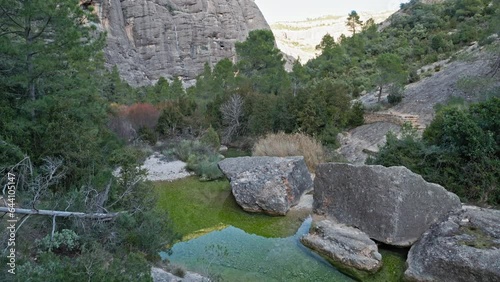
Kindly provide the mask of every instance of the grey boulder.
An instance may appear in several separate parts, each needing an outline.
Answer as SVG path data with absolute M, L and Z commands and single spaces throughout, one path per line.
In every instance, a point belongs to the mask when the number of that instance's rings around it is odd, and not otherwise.
M 420 176 L 403 167 L 391 167 L 329 163 L 319 165 L 316 171 L 316 176 L 314 186 L 314 212 L 335 218 L 341 223 L 356 227 L 368 234 L 370 238 L 390 245 L 401 246 L 411 246 L 434 223 L 445 217 L 450 212 L 459 210 L 461 206 L 458 196 L 445 190 L 442 186 L 427 182 Z
M 184 277 L 179 277 L 175 275 L 160 268 L 155 267 L 151 267 L 151 274 L 153 281 L 154 282 L 208 282 L 212 281 L 208 278 L 204 277 L 197 273 L 186 271 L 184 271 L 183 276 Z
M 289 157 L 285 158 L 277 157 L 241 157 L 239 158 L 230 158 L 222 160 L 219 164 L 220 168 L 230 181 L 232 192 L 237 202 L 245 211 L 252 212 L 263 212 L 272 215 L 284 215 L 288 212 L 290 208 L 298 203 L 303 193 L 312 188 L 313 183 L 303 157 Z
M 453 214 L 445 221 L 435 225 L 428 231 L 421 238 L 410 250 L 407 261 L 408 268 L 405 273 L 405 278 L 409 281 L 478 282 L 492 282 L 500 281 L 500 211 L 473 207 L 465 207 L 462 211 Z
M 377 245 L 364 233 L 358 229 L 334 222 L 328 219 L 313 223 L 310 233 L 301 238 L 302 243 L 327 259 L 334 266 L 345 273 L 358 279 L 362 279 L 378 271 L 382 266 L 382 257 L 378 250 Z

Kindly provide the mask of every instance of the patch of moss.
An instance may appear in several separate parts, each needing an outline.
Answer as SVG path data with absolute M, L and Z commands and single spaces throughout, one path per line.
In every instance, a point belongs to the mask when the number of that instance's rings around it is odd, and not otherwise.
M 500 245 L 493 241 L 491 237 L 482 230 L 472 225 L 466 226 L 460 226 L 460 231 L 474 238 L 473 240 L 462 240 L 458 242 L 461 246 L 462 245 L 473 247 L 479 249 L 490 249 L 494 247 L 499 249 Z
M 373 275 L 366 278 L 361 281 L 365 282 L 396 282 L 403 281 L 403 276 L 406 269 L 406 259 L 407 249 L 386 249 L 379 247 L 379 251 L 382 256 L 383 265 L 380 271 Z
M 207 182 L 200 182 L 196 177 L 191 177 L 172 182 L 160 182 L 156 183 L 159 198 L 158 205 L 160 209 L 167 210 L 174 224 L 174 230 L 184 236 L 194 233 L 199 230 L 221 225 L 231 225 L 250 233 L 266 237 L 279 237 L 283 238 L 293 235 L 301 224 L 304 218 L 308 216 L 307 212 L 292 211 L 283 217 L 274 217 L 262 214 L 249 213 L 242 210 L 232 195 L 230 185 L 227 180 L 223 180 Z

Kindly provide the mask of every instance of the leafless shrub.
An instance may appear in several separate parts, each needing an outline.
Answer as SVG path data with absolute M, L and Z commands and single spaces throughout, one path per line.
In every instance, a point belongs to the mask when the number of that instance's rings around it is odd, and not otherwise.
M 238 136 L 242 126 L 241 121 L 243 114 L 243 99 L 240 95 L 236 94 L 230 97 L 220 108 L 222 115 L 222 120 L 224 127 L 222 138 L 222 143 L 226 144 L 230 142 L 234 137 Z

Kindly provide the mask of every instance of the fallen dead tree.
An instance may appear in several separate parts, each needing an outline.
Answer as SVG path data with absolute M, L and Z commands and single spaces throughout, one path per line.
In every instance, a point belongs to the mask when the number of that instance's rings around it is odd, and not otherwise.
M 18 208 L 0 207 L 0 212 L 6 213 L 10 213 L 12 212 L 17 214 L 34 215 L 41 215 L 57 217 L 73 217 L 85 219 L 108 220 L 110 220 L 124 212 L 110 213 L 94 213 L 72 212 L 65 211 L 47 210 L 39 210 Z

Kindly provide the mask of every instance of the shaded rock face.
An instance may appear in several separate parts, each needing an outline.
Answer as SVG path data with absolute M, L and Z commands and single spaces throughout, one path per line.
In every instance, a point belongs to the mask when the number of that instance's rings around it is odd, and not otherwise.
M 117 65 L 122 78 L 134 86 L 154 83 L 160 77 L 175 78 L 180 77 L 185 80 L 193 79 L 202 72 L 205 61 L 212 65 L 224 58 L 235 58 L 235 42 L 244 41 L 251 30 L 260 29 L 270 29 L 262 14 L 255 3 L 250 0 L 145 0 L 141 1 L 127 0 L 99 0 L 94 2 L 102 27 L 108 34 L 105 51 L 107 66 Z
M 303 157 L 291 157 L 287 158 L 273 157 L 241 157 L 239 158 L 229 158 L 219 162 L 219 166 L 225 175 L 229 178 L 233 194 L 237 202 L 245 211 L 252 212 L 263 212 L 272 215 L 284 215 L 288 212 L 290 208 L 298 203 L 303 193 L 312 188 L 313 183 Z
M 337 224 L 330 220 L 322 220 L 313 224 L 314 228 L 312 228 L 310 233 L 301 238 L 301 242 L 324 257 L 336 267 L 347 274 L 359 279 L 363 278 L 378 271 L 382 265 L 382 257 L 378 250 L 377 245 L 364 233 L 358 229 L 341 224 Z
M 452 215 L 445 221 L 435 225 L 428 231 L 421 238 L 410 250 L 407 261 L 408 267 L 405 273 L 405 278 L 409 281 L 414 281 L 487 282 L 500 281 L 500 210 L 482 209 L 471 207 L 465 207 L 462 211 Z
M 401 246 L 410 246 L 434 223 L 441 219 L 449 212 L 459 210 L 461 206 L 458 196 L 447 191 L 439 185 L 426 182 L 423 178 L 404 167 L 392 167 L 356 165 L 328 163 L 319 165 L 316 171 L 314 186 L 314 212 L 332 217 L 342 223 L 356 227 L 368 234 L 370 238 L 390 245 Z

